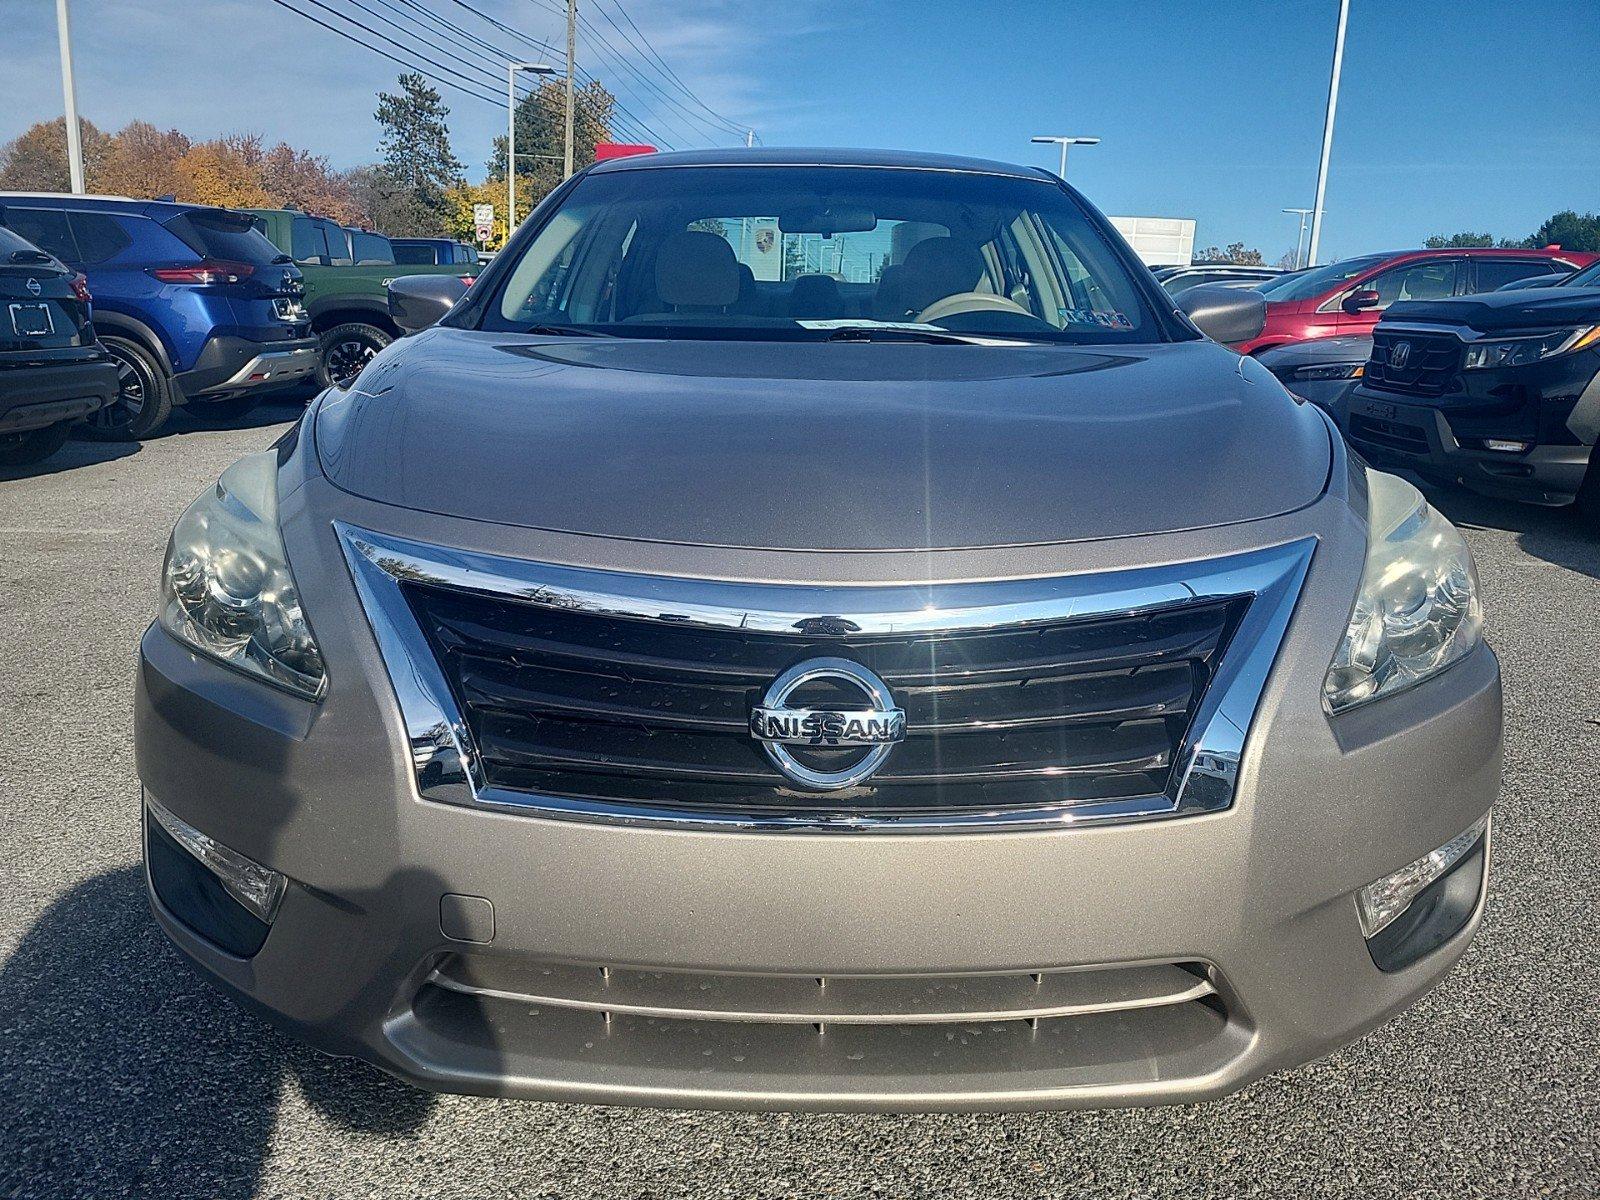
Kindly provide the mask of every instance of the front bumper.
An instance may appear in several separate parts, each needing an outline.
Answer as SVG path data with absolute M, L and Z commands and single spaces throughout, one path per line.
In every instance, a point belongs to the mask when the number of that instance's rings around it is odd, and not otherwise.
M 1381 468 L 1411 470 L 1426 478 L 1461 484 L 1483 494 L 1516 501 L 1555 506 L 1571 503 L 1582 483 L 1592 448 L 1575 444 L 1535 444 L 1521 453 L 1490 451 L 1460 441 L 1442 408 L 1401 402 L 1383 393 L 1358 387 L 1330 410 L 1350 443 L 1372 464 Z M 1519 441 L 1537 436 L 1519 428 L 1500 435 Z
M 147 794 L 178 817 L 291 880 L 269 935 L 253 958 L 233 957 L 197 936 L 152 896 L 158 922 L 188 955 L 281 1025 L 329 1053 L 358 1056 L 425 1088 L 531 1098 L 732 1108 L 1009 1109 L 1173 1102 L 1220 1096 L 1266 1073 L 1317 1058 L 1382 1022 L 1438 982 L 1470 940 L 1482 910 L 1434 952 L 1395 972 L 1378 970 L 1359 929 L 1354 891 L 1446 842 L 1489 810 L 1499 789 L 1501 704 L 1498 665 L 1486 646 L 1427 684 L 1328 721 L 1320 707 L 1321 679 L 1347 615 L 1365 544 L 1341 500 L 1247 531 L 1258 542 L 1311 525 L 1323 540 L 1251 731 L 1233 806 L 1219 813 L 1140 824 L 1018 832 L 770 832 L 650 828 L 480 810 L 418 798 L 403 725 L 328 516 L 380 527 L 397 514 L 311 481 L 284 489 L 285 538 L 329 668 L 329 696 L 318 706 L 281 694 L 190 652 L 157 628 L 143 639 L 136 702 L 137 762 Z M 522 530 L 476 531 L 469 523 L 406 513 L 404 531 L 439 543 L 561 557 Z M 1198 548 L 1189 534 L 1120 550 L 1139 555 Z M 1093 560 L 1110 550 L 1066 550 Z

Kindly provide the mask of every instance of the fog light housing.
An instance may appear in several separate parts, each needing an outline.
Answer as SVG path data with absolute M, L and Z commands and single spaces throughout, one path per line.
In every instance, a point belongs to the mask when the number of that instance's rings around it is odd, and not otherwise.
M 1387 972 L 1403 968 L 1444 943 L 1465 927 L 1477 905 L 1485 870 L 1489 815 L 1485 815 L 1461 834 L 1404 867 L 1358 890 L 1356 899 L 1359 922 L 1376 966 Z
M 219 843 L 146 796 L 145 839 L 146 866 L 153 889 L 166 910 L 195 933 L 237 957 L 248 957 L 256 953 L 264 942 L 286 890 L 286 877 Z
M 1531 444 L 1524 441 L 1490 438 L 1485 438 L 1482 443 L 1485 449 L 1492 451 L 1506 453 L 1524 453 L 1529 449 Z

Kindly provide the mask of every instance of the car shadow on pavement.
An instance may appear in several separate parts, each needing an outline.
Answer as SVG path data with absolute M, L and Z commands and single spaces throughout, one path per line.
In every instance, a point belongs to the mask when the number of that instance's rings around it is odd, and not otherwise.
M 297 420 L 305 412 L 306 402 L 296 398 L 281 399 L 276 397 L 262 403 L 245 415 L 234 419 L 223 419 L 207 411 L 205 404 L 193 403 L 174 411 L 167 427 L 157 436 L 171 436 L 206 431 L 245 430 L 287 423 Z
M 256 1192 L 284 1089 L 292 1078 L 318 1113 L 342 1128 L 388 1136 L 413 1134 L 429 1113 L 434 1099 L 363 1064 L 326 1058 L 298 1044 L 244 1010 L 188 965 L 159 932 L 149 913 L 141 869 L 129 867 L 96 876 L 72 888 L 44 911 L 0 969 L 0 1184 L 0 1197 L 163 1196 L 250 1197 Z
M 1588 528 L 1573 508 L 1551 508 L 1486 497 L 1463 489 L 1434 486 L 1418 482 L 1429 501 L 1457 525 L 1504 531 L 1514 534 L 1519 547 L 1532 556 L 1572 571 L 1600 579 L 1600 527 Z
M 108 442 L 72 440 L 63 448 L 42 461 L 21 466 L 0 466 L 0 482 L 46 476 L 86 466 L 119 460 L 138 453 L 143 448 L 139 442 Z

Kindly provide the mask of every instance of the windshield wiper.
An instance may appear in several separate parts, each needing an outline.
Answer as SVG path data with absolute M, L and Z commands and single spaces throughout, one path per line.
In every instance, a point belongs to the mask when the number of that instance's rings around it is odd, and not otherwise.
M 904 342 L 953 345 L 982 345 L 993 339 L 981 338 L 943 331 L 910 329 L 901 327 L 863 325 L 859 326 L 841 326 L 831 331 L 825 340 L 831 342 Z
M 535 324 L 524 328 L 523 333 L 532 335 L 555 336 L 595 337 L 607 338 L 616 336 L 602 331 L 572 326 L 545 324 Z

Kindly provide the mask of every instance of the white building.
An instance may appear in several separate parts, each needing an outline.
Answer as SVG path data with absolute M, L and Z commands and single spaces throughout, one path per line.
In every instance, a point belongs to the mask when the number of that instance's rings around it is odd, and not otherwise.
M 1148 266 L 1187 265 L 1191 262 L 1194 246 L 1196 222 L 1192 219 L 1125 216 L 1110 216 L 1109 220 Z

